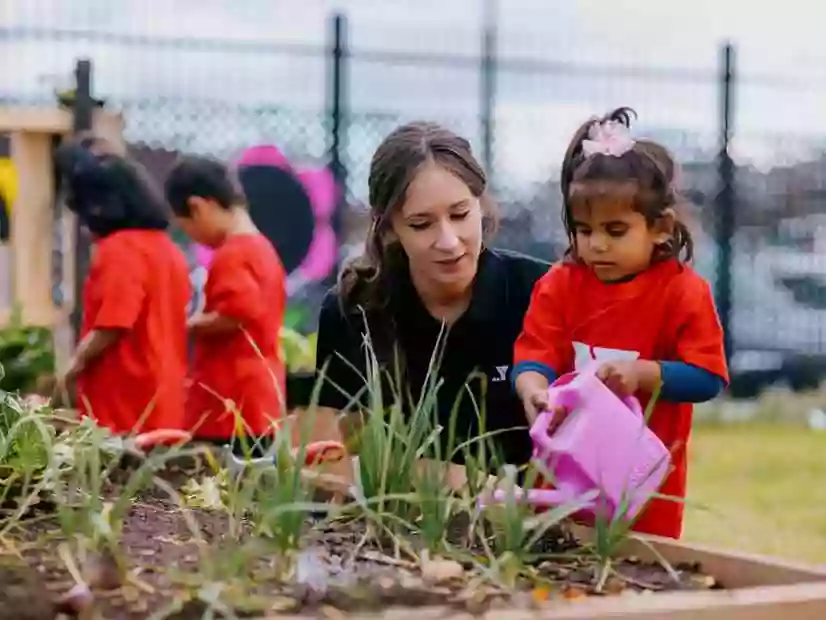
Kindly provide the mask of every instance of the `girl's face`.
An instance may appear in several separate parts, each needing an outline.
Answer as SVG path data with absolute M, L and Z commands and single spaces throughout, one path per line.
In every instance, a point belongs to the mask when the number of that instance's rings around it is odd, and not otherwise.
M 479 199 L 473 195 L 469 187 L 458 177 L 436 163 L 431 162 L 424 165 L 408 187 L 404 203 L 391 217 L 391 236 L 400 243 L 408 259 L 412 279 L 420 295 L 424 297 L 448 297 L 466 292 L 475 277 L 482 244 L 482 211 Z
M 632 200 L 628 195 L 606 193 L 587 200 L 576 200 L 571 208 L 572 222 L 574 230 L 577 256 L 591 268 L 602 282 L 616 282 L 645 270 L 650 266 L 655 247 L 670 240 L 673 227 L 673 213 L 669 210 L 650 227 L 643 215 L 633 209 Z

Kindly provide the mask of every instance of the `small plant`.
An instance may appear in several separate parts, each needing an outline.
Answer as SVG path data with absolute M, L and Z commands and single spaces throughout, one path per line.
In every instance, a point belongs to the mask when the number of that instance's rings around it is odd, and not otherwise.
M 273 459 L 272 465 L 255 469 L 250 474 L 256 490 L 253 517 L 255 531 L 270 540 L 278 552 L 285 556 L 296 550 L 300 545 L 301 536 L 305 528 L 307 514 L 311 509 L 311 491 L 302 476 L 305 447 L 303 442 L 296 455 L 293 450 L 290 434 L 276 432 L 271 452 Z
M 81 554 L 90 551 L 103 554 L 112 559 L 120 575 L 125 575 L 127 565 L 120 546 L 123 524 L 137 494 L 157 485 L 170 493 L 168 486 L 154 476 L 173 458 L 197 454 L 198 450 L 175 447 L 147 455 L 133 445 L 133 438 L 113 435 L 108 429 L 99 426 L 90 418 L 86 418 L 78 424 L 63 433 L 52 447 L 54 458 L 51 465 L 50 490 L 56 501 L 58 522 L 65 536 L 81 549 Z M 127 480 L 117 480 L 125 473 Z M 196 528 L 190 526 L 190 531 L 195 532 Z
M 489 575 L 496 581 L 514 588 L 519 578 L 531 574 L 529 567 L 557 552 L 552 550 L 549 555 L 545 550 L 537 549 L 546 534 L 561 527 L 567 519 L 591 503 L 598 494 L 594 491 L 543 512 L 538 512 L 521 498 L 517 484 L 517 469 L 512 466 L 505 466 L 496 487 L 504 491 L 504 501 L 485 506 L 483 519 L 479 525 L 482 529 L 481 540 L 485 552 Z M 538 480 L 539 472 L 532 466 L 528 466 L 525 472 L 523 484 L 525 488 L 532 488 Z
M 366 352 L 368 375 L 365 379 L 370 412 L 359 431 L 359 491 L 363 509 L 369 512 L 374 526 L 387 533 L 409 533 L 411 527 L 422 515 L 422 500 L 432 513 L 425 520 L 431 545 L 434 541 L 434 519 L 443 520 L 447 490 L 442 470 L 437 472 L 427 466 L 422 467 L 421 462 L 434 449 L 442 431 L 437 416 L 439 382 L 435 373 L 438 362 L 438 350 L 443 339 L 441 335 L 421 394 L 416 401 L 402 390 L 392 390 L 391 402 L 385 402 L 389 391 L 384 386 L 403 386 L 401 366 L 397 362 L 395 379 L 382 369 L 368 339 Z M 439 473 L 435 478 L 428 478 L 429 473 Z
M 28 513 L 31 507 L 41 502 L 45 497 L 53 471 L 51 467 L 53 455 L 54 433 L 41 410 L 31 407 L 25 400 L 14 394 L 0 391 L 0 485 L 0 509 L 7 514 L 0 528 L 0 536 Z
M 313 333 L 307 336 L 305 336 L 293 329 L 287 327 L 283 327 L 280 332 L 279 337 L 281 352 L 281 356 L 289 373 L 310 372 L 315 371 L 316 361 L 315 356 L 317 333 Z
M 29 327 L 24 325 L 20 308 L 14 307 L 9 323 L 0 330 L 0 389 L 10 393 L 24 393 L 33 390 L 39 378 L 53 373 L 55 361 L 52 333 L 49 329 L 41 327 Z

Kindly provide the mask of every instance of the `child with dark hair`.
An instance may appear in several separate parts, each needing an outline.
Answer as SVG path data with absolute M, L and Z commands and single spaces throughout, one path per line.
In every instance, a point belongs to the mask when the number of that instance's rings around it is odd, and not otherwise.
M 692 404 L 713 399 L 729 381 L 722 332 L 708 283 L 687 265 L 694 249 L 689 231 L 678 217 L 674 177 L 676 165 L 667 150 L 657 143 L 633 139 L 629 133 L 631 109 L 619 108 L 602 119 L 585 122 L 576 133 L 563 160 L 561 184 L 564 200 L 564 221 L 570 244 L 565 260 L 553 266 L 536 285 L 515 350 L 513 380 L 530 422 L 548 406 L 547 387 L 559 376 L 597 361 L 599 377 L 619 396 L 636 395 L 644 408 L 659 386 L 660 394 L 648 424 L 671 451 L 673 468 L 660 493 L 682 499 L 686 490 L 686 445 L 690 435 Z M 678 501 L 653 498 L 633 526 L 638 531 L 676 538 L 682 533 L 683 505 Z M 556 428 L 567 412 L 558 408 L 552 428 Z
M 279 333 L 283 323 L 286 301 L 286 273 L 272 244 L 255 226 L 244 204 L 244 197 L 225 165 L 209 158 L 185 157 L 176 163 L 165 182 L 166 196 L 183 231 L 196 242 L 215 250 L 204 289 L 204 309 L 190 318 L 189 327 L 194 342 L 186 410 L 188 422 L 199 440 L 228 443 L 241 434 L 268 438 L 273 432 L 273 423 L 284 414 L 285 369 L 279 353 Z
M 161 194 L 138 164 L 117 153 L 104 141 L 94 136 L 85 136 L 61 146 L 57 154 L 57 163 L 66 189 L 67 205 L 90 231 L 94 242 L 94 249 L 83 289 L 81 339 L 63 381 L 76 383 L 76 397 L 81 414 L 91 416 L 118 434 L 182 428 L 184 399 L 183 383 L 186 375 L 186 310 L 190 289 L 186 258 L 167 233 L 168 212 Z

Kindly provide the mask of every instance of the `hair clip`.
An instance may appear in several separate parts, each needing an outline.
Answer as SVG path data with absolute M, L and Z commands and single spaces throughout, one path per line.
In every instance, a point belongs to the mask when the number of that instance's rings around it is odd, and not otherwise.
M 628 127 L 620 122 L 612 121 L 596 122 L 591 125 L 588 132 L 588 138 L 583 140 L 582 145 L 583 154 L 587 157 L 598 154 L 616 157 L 620 157 L 634 148 L 635 140 L 631 137 Z

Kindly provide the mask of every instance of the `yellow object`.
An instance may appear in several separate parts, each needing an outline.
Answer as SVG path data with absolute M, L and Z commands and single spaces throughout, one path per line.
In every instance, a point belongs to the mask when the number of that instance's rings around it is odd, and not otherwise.
M 7 158 L 0 158 L 0 198 L 5 205 L 6 213 L 10 215 L 18 193 L 18 181 L 16 169 L 11 159 Z

